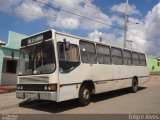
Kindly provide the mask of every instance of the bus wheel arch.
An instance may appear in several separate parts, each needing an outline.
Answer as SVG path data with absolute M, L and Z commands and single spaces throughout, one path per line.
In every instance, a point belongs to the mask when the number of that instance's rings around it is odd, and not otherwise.
M 79 102 L 81 106 L 85 106 L 89 104 L 90 104 L 91 96 L 91 95 L 95 93 L 95 86 L 92 80 L 86 80 L 84 81 L 83 81 L 79 90 Z
M 138 90 L 138 77 L 136 76 L 134 76 L 132 80 L 131 92 L 136 93 Z

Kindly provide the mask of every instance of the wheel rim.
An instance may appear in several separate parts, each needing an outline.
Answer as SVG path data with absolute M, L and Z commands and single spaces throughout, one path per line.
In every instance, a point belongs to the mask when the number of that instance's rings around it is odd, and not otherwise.
M 83 94 L 83 98 L 86 102 L 87 101 L 90 99 L 90 93 L 88 89 L 84 89 Z

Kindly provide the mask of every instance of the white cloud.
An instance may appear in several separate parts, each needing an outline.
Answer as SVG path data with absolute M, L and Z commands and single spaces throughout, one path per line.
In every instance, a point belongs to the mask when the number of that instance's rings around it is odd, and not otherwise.
M 102 12 L 101 11 L 100 9 L 95 6 L 96 5 L 90 4 L 89 7 L 86 3 L 83 7 L 81 5 L 80 10 L 81 11 L 79 11 L 82 15 L 95 20 L 95 21 L 90 20 L 82 18 L 81 21 L 81 25 L 80 27 L 84 29 L 89 29 L 93 30 L 94 29 L 109 28 L 109 26 L 108 25 L 112 25 L 112 22 L 110 18 L 108 17 L 110 16 L 108 16 Z M 105 24 L 109 24 L 107 25 L 105 25 Z M 96 22 L 97 21 L 99 22 Z
M 115 12 L 124 13 L 125 11 L 125 5 L 127 4 L 123 3 L 120 3 L 120 4 L 112 6 L 111 9 L 111 11 Z M 140 11 L 138 10 L 137 10 L 136 6 L 132 4 L 133 5 L 128 5 L 128 13 L 131 14 L 136 14 L 140 15 Z
M 88 37 L 90 37 L 88 38 L 94 41 L 97 41 L 98 42 L 102 36 L 102 32 L 100 32 L 97 30 L 93 31 L 95 32 L 89 33 Z
M 32 2 L 30 2 L 26 1 L 26 2 L 21 3 L 19 6 L 15 7 L 14 11 L 19 14 L 25 19 L 23 20 L 30 21 L 35 20 L 41 18 L 45 16 L 45 12 L 43 11 L 42 6 L 39 5 Z
M 50 26 L 62 27 L 68 29 L 66 28 L 70 29 L 73 29 L 78 28 L 79 24 L 79 20 L 75 18 L 57 18 L 56 21 L 53 21 L 49 20 L 48 23 Z
M 83 2 L 85 0 L 66 0 L 68 1 L 64 0 L 52 0 L 51 3 L 54 4 L 59 5 L 59 4 L 65 7 L 70 8 L 75 8 L 79 6 L 79 4 Z
M 113 33 L 104 33 L 97 30 L 94 31 L 88 34 L 88 38 L 93 41 L 99 42 L 100 38 L 102 38 L 102 42 L 110 45 L 114 45 L 117 46 L 122 47 L 122 39 L 120 38 L 116 38 L 115 34 Z
M 26 21 L 31 21 L 41 18 L 45 16 L 45 13 L 43 9 L 43 5 L 35 4 L 36 3 L 31 0 L 25 0 L 27 1 L 21 0 L 1 0 L 0 3 L 0 10 L 5 11 L 11 12 L 11 13 L 13 12 L 17 14 L 17 15 L 21 17 Z
M 145 22 L 145 29 L 146 39 L 147 41 L 150 45 L 148 49 L 148 53 L 151 54 L 155 55 L 160 57 L 160 48 L 159 50 L 160 42 L 160 3 L 158 3 L 152 10 L 148 12 Z
M 60 10 L 58 13 L 57 11 L 57 16 L 55 20 L 53 20 L 49 17 L 48 19 L 50 19 L 49 22 L 50 27 L 53 27 L 57 25 L 61 25 L 58 23 L 61 23 L 67 20 L 64 18 L 70 18 L 76 20 L 74 21 L 78 21 L 74 23 L 79 23 L 75 25 L 77 26 L 71 27 L 66 24 L 60 27 L 72 29 L 74 29 L 78 28 L 92 30 L 94 29 L 109 28 L 109 26 L 105 26 L 104 24 L 108 24 L 111 25 L 112 23 L 112 22 L 109 17 L 105 14 L 98 8 L 94 5 L 93 5 L 91 1 L 89 1 L 88 0 L 87 5 L 85 0 L 78 0 L 80 1 L 74 0 L 67 0 L 70 1 L 74 1 L 72 2 L 68 2 L 65 4 L 67 2 L 63 2 L 63 0 L 59 0 L 61 1 L 57 1 L 58 3 L 62 2 L 63 3 L 62 6 L 63 6 L 62 9 L 66 9 L 66 6 L 68 6 L 70 7 L 67 7 L 67 11 L 71 11 L 73 13 L 78 15 L 75 15 L 64 12 L 63 10 Z M 87 19 L 84 18 L 79 16 L 85 16 Z M 55 5 L 57 4 L 53 3 L 51 4 Z M 101 23 L 99 23 L 95 21 L 99 21 Z M 69 3 L 72 3 L 70 6 L 69 5 Z M 74 5 L 72 5 L 73 3 L 74 3 Z M 60 6 L 59 6 L 60 8 L 62 7 Z M 93 19 L 95 20 L 90 20 Z M 60 19 L 61 18 L 63 19 Z M 54 24 L 51 24 L 52 23 Z
M 135 18 L 131 17 L 129 17 L 128 30 L 127 36 L 127 40 L 129 40 L 133 41 L 132 43 L 132 47 L 135 50 L 142 52 L 146 52 L 147 54 L 156 56 L 160 56 L 159 45 L 160 47 L 160 39 L 159 41 L 160 35 L 160 23 L 159 25 L 160 17 L 160 3 L 158 3 L 158 4 L 154 6 L 152 10 L 148 12 L 147 16 L 142 19 Z M 122 3 L 118 5 L 115 5 L 110 9 L 115 12 L 124 13 L 125 4 L 123 3 Z M 113 22 L 119 25 L 123 25 L 124 20 L 122 20 L 119 16 L 113 15 L 111 18 Z M 132 14 L 139 14 L 140 16 L 140 13 L 134 5 L 130 5 L 129 8 L 129 13 Z M 131 47 L 128 42 L 127 45 L 127 47 L 130 48 L 131 48 Z M 121 40 L 123 40 L 123 34 L 121 37 Z M 135 23 L 139 23 L 140 24 L 135 24 Z
M 147 47 L 146 36 L 144 32 L 144 21 L 139 19 L 130 17 L 129 19 L 129 23 L 130 23 L 132 24 L 128 24 L 128 29 L 127 40 L 133 41 L 132 44 L 132 46 L 133 50 L 137 50 L 141 52 L 145 52 L 147 51 Z M 138 23 L 140 24 L 135 24 Z
M 112 17 L 111 15 L 111 20 L 115 23 L 121 26 L 124 25 L 124 19 L 118 16 L 114 15 Z
M 27 1 L 21 0 L 11 0 L 8 2 L 0 1 L 0 8 L 7 10 L 8 10 L 11 12 L 15 12 L 26 21 L 32 21 L 46 17 L 47 23 L 50 27 L 56 27 L 68 29 L 75 29 L 79 28 L 84 29 L 89 29 L 93 30 L 94 29 L 108 28 L 110 27 L 103 25 L 105 24 L 98 23 L 89 19 L 82 18 L 78 16 L 71 14 L 68 13 L 62 10 L 64 10 L 69 11 L 76 14 L 87 17 L 88 18 L 94 19 L 103 23 L 103 22 L 107 24 L 111 25 L 113 23 L 112 22 L 109 17 L 105 14 L 97 7 L 92 3 L 92 0 L 66 0 L 68 1 L 64 0 L 39 0 L 40 1 L 51 5 L 55 7 L 56 9 L 48 7 L 43 4 L 38 3 L 31 0 L 25 0 Z
M 154 6 L 152 10 L 148 12 L 147 16 L 143 19 L 131 18 L 129 18 L 129 22 L 132 23 L 140 23 L 138 24 L 129 24 L 128 29 L 128 35 L 127 39 L 133 41 L 133 47 L 134 49 L 142 52 L 146 52 L 148 55 L 152 55 L 160 57 L 160 48 L 159 50 L 160 43 L 160 39 L 159 41 L 160 35 L 160 23 L 159 25 L 160 17 L 160 3 L 158 3 L 158 4 Z

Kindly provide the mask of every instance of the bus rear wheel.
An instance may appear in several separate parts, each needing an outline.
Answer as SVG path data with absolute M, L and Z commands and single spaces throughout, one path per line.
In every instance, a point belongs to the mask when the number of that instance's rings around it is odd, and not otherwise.
M 91 90 L 85 85 L 83 85 L 80 90 L 79 95 L 79 102 L 81 106 L 85 106 L 89 104 L 90 104 L 91 96 Z
M 131 91 L 134 93 L 136 93 L 138 90 L 138 80 L 135 78 L 133 78 L 132 83 Z

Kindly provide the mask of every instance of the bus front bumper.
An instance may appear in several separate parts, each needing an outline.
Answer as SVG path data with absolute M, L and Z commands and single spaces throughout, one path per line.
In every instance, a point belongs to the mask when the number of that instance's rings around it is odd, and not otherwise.
M 20 99 L 33 99 L 46 100 L 57 101 L 57 92 L 53 92 L 41 91 L 21 91 L 17 90 L 16 93 L 16 97 Z

